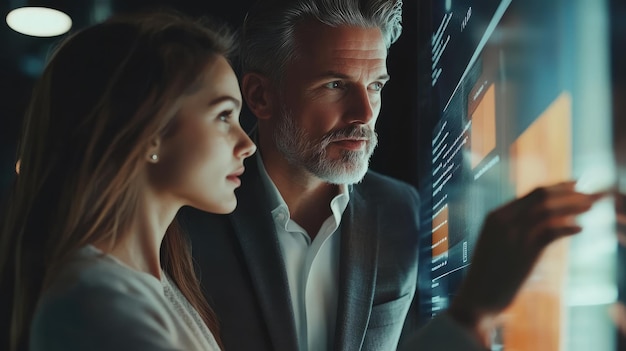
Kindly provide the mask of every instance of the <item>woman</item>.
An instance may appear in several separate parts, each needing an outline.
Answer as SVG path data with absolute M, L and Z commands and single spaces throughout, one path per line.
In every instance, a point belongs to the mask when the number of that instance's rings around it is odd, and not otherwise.
M 178 231 L 174 219 L 178 210 L 185 205 L 216 213 L 229 213 L 237 206 L 234 191 L 239 185 L 244 159 L 254 153 L 255 146 L 239 125 L 238 118 L 242 101 L 236 77 L 227 60 L 234 39 L 227 31 L 176 15 L 157 13 L 131 17 L 111 19 L 70 36 L 57 50 L 37 84 L 26 117 L 19 151 L 20 169 L 3 222 L 1 261 L 3 318 L 10 326 L 10 350 L 217 350 L 219 343 L 216 319 L 200 291 L 185 237 Z

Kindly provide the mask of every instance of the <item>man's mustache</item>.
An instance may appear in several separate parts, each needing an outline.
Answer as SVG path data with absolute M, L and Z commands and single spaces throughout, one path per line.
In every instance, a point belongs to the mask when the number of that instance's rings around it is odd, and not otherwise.
M 345 128 L 335 130 L 328 133 L 323 136 L 321 142 L 327 144 L 336 141 L 348 139 L 362 139 L 368 141 L 368 142 L 377 141 L 377 135 L 369 126 L 363 126 L 355 125 L 353 126 L 349 126 Z

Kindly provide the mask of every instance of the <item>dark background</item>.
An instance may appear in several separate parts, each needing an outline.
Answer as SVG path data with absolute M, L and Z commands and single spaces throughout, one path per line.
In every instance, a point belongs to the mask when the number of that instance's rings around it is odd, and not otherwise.
M 404 2 L 403 34 L 390 50 L 388 61 L 388 67 L 391 79 L 384 92 L 382 111 L 377 126 L 380 142 L 372 160 L 371 169 L 419 186 L 417 157 L 420 135 L 416 132 L 418 111 L 426 107 L 429 77 L 418 78 L 418 56 L 429 59 L 430 47 L 422 45 L 431 37 L 428 21 L 418 21 L 418 13 L 427 14 L 427 1 L 413 1 Z M 13 31 L 3 20 L 0 26 L 0 131 L 0 196 L 4 197 L 15 176 L 16 148 L 23 114 L 29 99 L 33 85 L 41 72 L 52 49 L 64 36 L 45 38 L 30 37 Z M 31 0 L 30 4 L 40 4 L 59 9 L 69 14 L 73 21 L 71 32 L 103 20 L 113 14 L 134 12 L 159 7 L 171 8 L 193 16 L 209 15 L 225 19 L 234 29 L 238 29 L 253 0 L 202 1 L 186 0 L 52 0 L 47 2 Z M 11 9 L 27 5 L 26 1 L 9 0 L 0 2 L 0 11 L 4 19 Z M 244 110 L 241 121 L 254 121 L 248 111 Z M 418 82 L 426 83 L 424 90 L 420 88 Z

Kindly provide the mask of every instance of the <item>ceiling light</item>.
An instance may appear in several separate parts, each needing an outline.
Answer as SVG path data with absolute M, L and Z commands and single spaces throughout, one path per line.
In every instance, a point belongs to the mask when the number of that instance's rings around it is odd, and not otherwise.
M 60 35 L 68 31 L 72 25 L 72 21 L 70 17 L 63 12 L 54 9 L 42 7 L 23 7 L 11 11 L 6 17 L 6 21 L 10 28 L 20 33 L 32 36 L 41 37 L 48 37 Z

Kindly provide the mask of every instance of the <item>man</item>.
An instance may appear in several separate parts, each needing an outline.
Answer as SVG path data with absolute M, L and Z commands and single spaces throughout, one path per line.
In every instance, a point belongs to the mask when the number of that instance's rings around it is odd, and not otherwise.
M 280 0 L 260 2 L 249 11 L 243 28 L 242 69 L 242 91 L 249 108 L 259 121 L 254 134 L 259 152 L 247 162 L 241 188 L 238 191 L 239 206 L 232 215 L 222 217 L 190 210 L 183 213 L 182 222 L 192 236 L 193 253 L 199 265 L 204 290 L 220 321 L 226 350 L 395 350 L 417 285 L 418 193 L 408 185 L 368 170 L 368 162 L 378 140 L 373 130 L 381 107 L 381 91 L 389 78 L 386 66 L 387 50 L 400 34 L 401 1 Z M 486 223 L 485 234 L 475 252 L 488 252 L 477 259 L 471 278 L 450 311 L 430 324 L 410 342 L 425 348 L 451 338 L 444 336 L 448 332 L 459 345 L 474 344 L 477 349 L 484 345 L 484 337 L 489 332 L 484 322 L 508 304 L 535 260 L 521 254 L 538 252 L 549 240 L 533 240 L 532 248 L 503 260 L 520 271 L 515 279 L 503 278 L 503 293 L 482 292 L 484 275 L 494 273 L 501 263 L 491 262 L 492 244 L 515 250 L 525 234 L 538 230 L 531 224 L 522 231 L 509 230 L 505 215 L 514 214 L 511 220 L 528 223 L 528 215 L 537 215 L 555 225 L 562 216 L 569 216 L 586 210 L 594 198 L 573 192 L 572 183 L 540 190 L 531 196 L 510 205 L 507 211 L 495 212 Z M 568 233 L 577 229 L 565 224 L 557 227 Z M 555 211 L 559 214 L 556 222 L 552 223 Z

